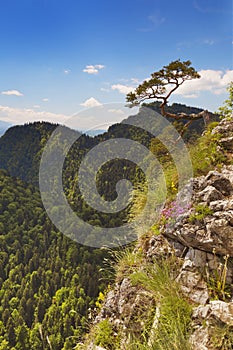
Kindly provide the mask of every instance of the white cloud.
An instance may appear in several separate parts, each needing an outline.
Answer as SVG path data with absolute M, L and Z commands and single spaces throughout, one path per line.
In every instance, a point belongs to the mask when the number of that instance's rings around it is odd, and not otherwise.
M 178 90 L 173 93 L 177 95 L 182 95 L 183 97 L 190 98 L 190 97 L 194 98 L 198 97 L 200 92 L 208 91 L 216 95 L 225 94 L 227 85 L 233 80 L 233 70 L 221 71 L 223 70 L 202 70 L 198 72 L 202 78 L 196 80 L 186 81 Z
M 0 120 L 7 121 L 14 125 L 24 124 L 25 123 L 37 121 L 46 121 L 66 125 L 77 130 L 103 129 L 107 129 L 111 125 L 115 123 L 119 123 L 133 113 L 134 114 L 138 113 L 138 108 L 130 109 L 121 103 L 101 104 L 96 100 L 92 97 L 92 102 L 93 100 L 97 101 L 97 107 L 93 110 L 92 108 L 79 108 L 79 111 L 72 115 L 59 114 L 45 111 L 22 108 L 14 108 L 7 106 L 0 105 Z
M 134 89 L 134 87 L 121 84 L 115 84 L 111 86 L 112 91 L 113 90 L 117 90 L 119 93 L 124 94 L 128 94 L 128 93 L 133 91 Z
M 33 105 L 33 108 L 37 108 L 36 109 L 40 108 L 40 105 Z
M 109 109 L 108 112 L 111 113 L 117 114 L 120 115 L 124 115 L 125 114 L 123 110 L 119 109 L 116 109 L 112 108 L 114 109 Z
M 81 103 L 81 106 L 83 106 L 88 108 L 95 107 L 103 105 L 102 104 L 94 98 L 92 97 L 88 99 L 85 102 Z
M 16 96 L 23 96 L 23 95 L 20 91 L 16 90 L 9 90 L 1 92 L 2 95 L 6 95 L 11 96 L 11 95 Z
M 13 124 L 22 124 L 27 122 L 40 121 L 46 121 L 60 123 L 64 123 L 69 117 L 65 115 L 44 111 L 36 111 L 32 109 L 21 108 L 13 108 L 8 106 L 4 106 L 0 105 L 0 120 L 4 120 L 12 123 Z
M 99 70 L 104 69 L 102 68 L 106 68 L 104 67 L 106 66 L 99 64 L 95 65 L 88 65 L 84 68 L 86 69 L 83 69 L 83 72 L 90 74 L 98 74 Z
M 198 11 L 204 14 L 214 13 L 219 14 L 231 14 L 232 16 L 232 11 L 227 9 L 226 7 L 221 6 L 222 2 L 219 2 L 215 4 L 213 4 L 213 1 L 209 1 L 209 5 L 207 0 L 205 4 L 205 1 L 194 0 L 193 3 L 193 7 Z
M 134 84 L 138 85 L 140 82 L 141 81 L 137 78 L 131 78 L 131 82 Z
M 47 98 L 43 98 L 42 101 L 44 102 L 48 102 L 50 100 Z
M 63 71 L 65 75 L 67 75 L 71 73 L 71 70 L 69 69 L 64 69 L 64 71 Z

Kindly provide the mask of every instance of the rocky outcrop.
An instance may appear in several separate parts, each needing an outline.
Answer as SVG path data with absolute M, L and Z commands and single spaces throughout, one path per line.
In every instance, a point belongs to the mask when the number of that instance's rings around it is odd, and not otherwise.
M 193 350 L 213 350 L 230 349 L 233 344 L 233 165 L 228 165 L 219 170 L 210 171 L 207 175 L 192 179 L 178 196 L 184 203 L 192 188 L 191 204 L 171 221 L 163 222 L 159 235 L 154 235 L 150 238 L 142 249 L 145 256 L 145 260 L 151 263 L 174 255 L 177 259 L 178 272 L 176 279 L 183 293 L 193 306 L 192 323 L 193 330 L 190 341 Z M 127 349 L 127 343 L 129 335 L 140 335 L 151 311 L 154 311 L 154 320 L 148 346 L 153 342 L 153 335 L 159 321 L 160 312 L 159 303 L 156 305 L 153 295 L 142 287 L 133 286 L 129 278 L 125 277 L 116 283 L 114 289 L 108 293 L 102 309 L 94 322 L 97 323 L 104 319 L 108 318 L 117 334 L 120 330 L 123 335 L 122 349 Z M 222 120 L 212 133 L 218 135 L 218 141 L 219 152 L 224 149 L 233 154 L 233 120 Z
M 223 167 L 222 172 L 212 171 L 205 176 L 192 180 L 193 189 L 192 202 L 192 207 L 184 214 L 177 217 L 175 225 L 168 225 L 164 230 L 164 235 L 172 240 L 176 240 L 185 246 L 194 248 L 211 253 L 215 251 L 216 254 L 233 256 L 233 170 L 233 166 Z M 199 212 L 195 205 L 199 205 Z
M 139 336 L 144 328 L 145 322 L 148 318 L 154 303 L 154 299 L 152 294 L 144 289 L 137 286 L 133 286 L 128 278 L 124 278 L 121 282 L 115 285 L 115 288 L 108 293 L 103 307 L 98 315 L 95 320 L 95 324 L 107 318 L 111 323 L 115 332 L 120 331 L 123 337 L 123 343 L 127 344 L 129 334 L 135 336 Z
M 194 309 L 193 314 L 193 323 L 194 331 L 191 337 L 191 343 L 194 350 L 206 350 L 229 349 L 233 344 L 233 302 L 228 303 L 218 300 L 214 301 L 211 301 L 208 305 L 204 306 L 200 306 Z M 229 346 L 224 348 L 224 343 Z
M 220 147 L 226 150 L 231 153 L 233 153 L 233 123 L 227 119 L 223 119 L 218 125 L 218 126 L 213 129 L 212 133 L 220 136 L 219 143 Z M 233 116 L 232 114 L 232 118 L 233 120 Z
M 181 271 L 178 277 L 177 276 L 177 281 L 180 285 L 183 292 L 193 303 L 205 305 L 206 303 L 209 299 L 209 295 L 206 281 L 204 280 L 202 275 L 193 261 L 189 259 L 185 259 L 185 261 L 181 269 Z

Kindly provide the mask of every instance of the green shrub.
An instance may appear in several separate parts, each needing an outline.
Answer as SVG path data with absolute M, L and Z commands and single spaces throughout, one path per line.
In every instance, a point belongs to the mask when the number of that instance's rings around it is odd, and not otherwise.
M 124 277 L 128 276 L 139 269 L 145 263 L 143 254 L 142 249 L 138 249 L 137 251 L 132 251 L 133 247 L 128 246 L 119 251 L 114 252 L 115 267 L 116 275 L 116 279 L 119 283 Z
M 208 172 L 216 167 L 221 167 L 223 163 L 227 163 L 227 155 L 219 151 L 218 144 L 220 138 L 220 134 L 212 134 L 212 129 L 218 124 L 215 122 L 208 125 L 208 128 L 203 136 L 197 140 L 195 144 L 189 146 L 189 152 L 191 157 L 193 168 L 194 176 L 198 176 L 207 174 Z
M 116 338 L 114 335 L 114 330 L 113 332 L 112 326 L 108 319 L 102 320 L 104 321 L 99 322 L 95 329 L 94 334 L 94 341 L 95 345 L 98 345 L 103 347 L 109 350 L 117 349 L 117 345 Z
M 194 207 L 195 208 L 195 212 L 190 215 L 189 220 L 192 223 L 194 223 L 198 221 L 203 221 L 203 220 L 206 216 L 214 214 L 213 213 L 213 211 L 206 205 L 199 204 Z

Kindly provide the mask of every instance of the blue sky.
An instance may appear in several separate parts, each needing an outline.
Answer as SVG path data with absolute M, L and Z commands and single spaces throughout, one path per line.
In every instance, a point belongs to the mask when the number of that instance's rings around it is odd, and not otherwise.
M 233 80 L 232 53 L 232 0 L 226 0 L 116 0 L 10 0 L 1 2 L 0 41 L 0 119 L 16 124 L 37 120 L 46 120 L 61 122 L 85 107 L 110 103 L 124 103 L 126 94 L 152 73 L 173 60 L 191 60 L 193 65 L 200 73 L 203 78 L 194 82 L 187 82 L 170 101 L 216 110 L 227 97 L 226 85 Z M 80 120 L 80 129 L 88 128 L 99 122 L 97 117 L 90 126 L 86 120 Z

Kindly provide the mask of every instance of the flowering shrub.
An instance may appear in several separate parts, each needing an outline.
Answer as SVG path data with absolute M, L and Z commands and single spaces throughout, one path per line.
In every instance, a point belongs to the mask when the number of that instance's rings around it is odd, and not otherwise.
M 180 205 L 182 204 L 175 200 L 171 202 L 170 202 L 168 206 L 162 210 L 161 215 L 161 223 L 167 228 L 176 222 L 178 217 L 183 214 L 189 209 L 190 209 L 190 204 L 186 205 Z

